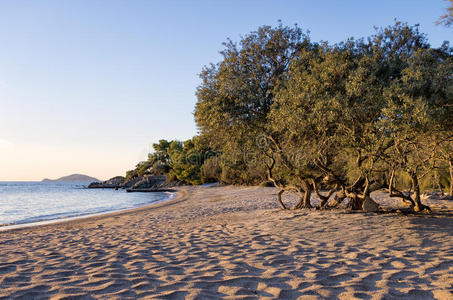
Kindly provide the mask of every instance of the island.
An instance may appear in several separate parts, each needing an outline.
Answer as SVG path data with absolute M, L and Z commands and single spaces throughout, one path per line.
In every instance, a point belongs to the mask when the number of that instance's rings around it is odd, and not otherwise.
M 100 182 L 102 181 L 96 178 L 81 174 L 72 174 L 70 175 L 61 177 L 57 179 L 50 179 L 46 178 L 41 181 L 43 182 Z

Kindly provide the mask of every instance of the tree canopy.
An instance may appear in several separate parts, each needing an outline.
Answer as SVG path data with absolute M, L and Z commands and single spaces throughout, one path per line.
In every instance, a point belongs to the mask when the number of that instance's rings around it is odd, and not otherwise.
M 301 197 L 295 208 L 313 207 L 312 192 L 319 198 L 319 208 L 334 207 L 349 198 L 349 208 L 360 210 L 367 206 L 378 206 L 372 199 L 371 192 L 385 188 L 391 197 L 398 197 L 414 211 L 431 211 L 421 200 L 421 193 L 427 186 L 428 178 L 436 178 L 437 186 L 442 189 L 449 185 L 450 197 L 453 192 L 453 50 L 446 41 L 440 48 L 432 48 L 417 25 L 413 26 L 396 21 L 392 26 L 376 29 L 376 33 L 365 39 L 349 39 L 340 43 L 312 42 L 308 34 L 298 26 L 263 26 L 241 38 L 238 43 L 230 40 L 223 44 L 222 60 L 203 69 L 200 75 L 202 81 L 196 92 L 197 98 L 194 115 L 200 131 L 199 135 L 186 141 L 172 141 L 162 140 L 153 145 L 154 150 L 146 160 L 127 173 L 128 178 L 152 174 L 166 175 L 168 179 L 188 184 L 198 184 L 215 181 L 233 184 L 270 184 L 278 188 L 277 200 L 282 208 L 288 208 L 282 201 L 283 192 L 297 192 Z
M 390 194 L 399 196 L 416 210 L 430 209 L 420 203 L 420 179 L 440 166 L 432 162 L 443 159 L 435 152 L 446 153 L 445 149 L 451 146 L 452 110 L 452 50 L 447 43 L 437 49 L 431 48 L 424 34 L 420 33 L 418 27 L 396 22 L 393 26 L 377 29 L 376 34 L 366 39 L 350 40 L 338 44 L 314 43 L 297 27 L 291 28 L 280 25 L 276 28 L 264 27 L 244 37 L 238 46 L 230 41 L 225 46 L 223 61 L 204 70 L 201 75 L 203 81 L 198 90 L 195 117 L 203 135 L 210 136 L 226 161 L 231 160 L 231 153 L 249 154 L 235 159 L 235 172 L 223 167 L 234 178 L 248 177 L 252 184 L 256 176 L 250 169 L 263 174 L 282 191 L 295 191 L 301 194 L 301 201 L 296 207 L 311 207 L 310 196 L 314 190 L 325 206 L 328 199 L 319 193 L 318 186 L 328 187 L 337 192 L 337 201 L 349 197 L 353 208 L 360 209 L 373 190 L 387 186 Z M 399 192 L 394 185 L 396 177 L 402 174 L 410 178 L 412 192 Z

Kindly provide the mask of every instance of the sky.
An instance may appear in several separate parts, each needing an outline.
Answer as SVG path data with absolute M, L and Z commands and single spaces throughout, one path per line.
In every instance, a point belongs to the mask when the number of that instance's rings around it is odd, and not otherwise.
M 185 140 L 198 133 L 192 114 L 196 101 L 195 91 L 200 82 L 198 75 L 204 66 L 219 61 L 223 43 L 228 37 L 234 41 L 263 25 L 277 25 L 279 19 L 286 25 L 297 24 L 305 30 L 309 30 L 313 41 L 325 40 L 334 43 L 353 37 L 366 37 L 374 32 L 373 26 L 383 27 L 394 23 L 394 18 L 413 24 L 419 24 L 433 46 L 440 46 L 444 40 L 452 40 L 453 29 L 435 25 L 435 21 L 443 14 L 447 3 L 441 0 L 391 0 L 369 1 L 362 0 L 248 1 L 162 1 L 68 0 L 42 1 L 1 0 L 0 5 L 0 181 L 28 181 L 54 178 L 75 173 L 85 174 L 104 180 L 131 169 L 152 150 L 152 144 L 162 138 Z

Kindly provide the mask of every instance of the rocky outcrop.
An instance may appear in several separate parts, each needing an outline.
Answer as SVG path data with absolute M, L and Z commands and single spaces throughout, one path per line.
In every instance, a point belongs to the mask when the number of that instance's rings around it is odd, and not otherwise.
M 124 182 L 122 186 L 122 188 L 127 188 L 125 189 L 131 188 L 137 183 L 141 181 L 144 178 L 142 177 L 137 177 L 133 178 Z
M 166 177 L 164 176 L 152 175 L 146 175 L 142 177 L 141 177 L 139 181 L 138 181 L 131 187 L 127 189 L 128 192 L 135 191 L 146 191 L 159 190 L 163 188 L 166 188 L 165 184 L 166 182 Z
M 156 188 L 160 186 L 167 181 L 165 176 L 159 176 L 147 175 L 143 177 L 142 178 L 142 179 L 135 184 L 134 184 L 132 188 Z
M 117 176 L 103 182 L 93 182 L 88 185 L 88 188 L 121 188 L 125 180 L 126 179 L 122 176 Z
M 163 191 L 169 191 L 173 184 L 167 183 L 165 176 L 155 175 L 144 175 L 144 176 L 131 179 L 127 181 L 123 176 L 117 176 L 103 182 L 94 182 L 89 185 L 88 188 L 113 188 L 118 189 L 120 188 L 125 189 L 129 192 L 140 192 Z

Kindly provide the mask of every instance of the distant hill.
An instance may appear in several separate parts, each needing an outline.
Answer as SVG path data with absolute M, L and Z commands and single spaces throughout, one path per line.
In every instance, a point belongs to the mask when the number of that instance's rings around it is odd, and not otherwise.
M 41 181 L 43 182 L 96 182 L 94 181 L 100 182 L 100 180 L 86 175 L 78 174 L 71 174 L 73 175 L 64 176 L 60 178 L 56 179 L 48 179 L 46 178 Z

